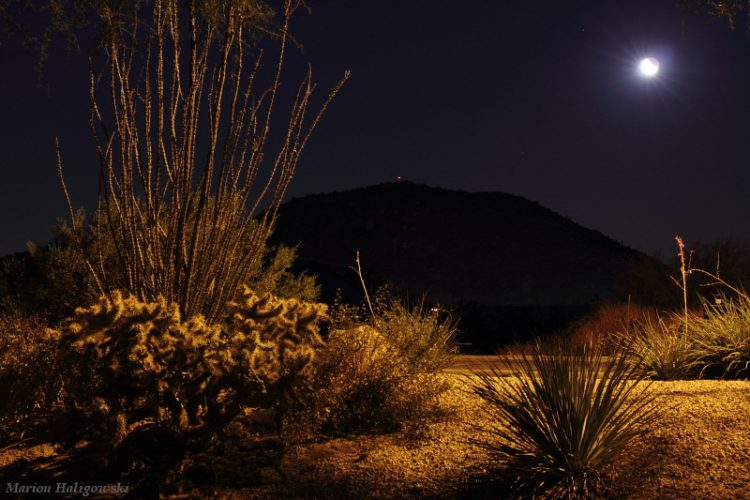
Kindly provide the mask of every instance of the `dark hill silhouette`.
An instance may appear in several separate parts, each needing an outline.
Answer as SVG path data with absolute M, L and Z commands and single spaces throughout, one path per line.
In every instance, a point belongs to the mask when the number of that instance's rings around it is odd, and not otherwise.
M 504 193 L 470 193 L 399 182 L 327 194 L 313 195 L 291 200 L 283 205 L 273 240 L 290 244 L 299 243 L 302 260 L 313 261 L 340 275 L 350 274 L 348 267 L 354 263 L 356 251 L 360 251 L 366 276 L 371 280 L 386 281 L 411 294 L 429 293 L 432 298 L 441 301 L 474 301 L 489 305 L 589 304 L 612 296 L 616 290 L 615 276 L 633 259 L 642 255 L 595 231 L 584 228 L 569 219 L 524 198 Z
M 618 278 L 630 264 L 644 256 L 596 231 L 584 228 L 567 218 L 522 197 L 500 192 L 466 192 L 425 186 L 407 182 L 394 182 L 341 192 L 313 195 L 290 200 L 282 206 L 273 240 L 287 244 L 299 244 L 300 263 L 320 275 L 326 297 L 337 287 L 351 290 L 357 276 L 348 268 L 354 264 L 356 252 L 360 251 L 364 273 L 369 285 L 390 283 L 403 294 L 418 298 L 427 292 L 429 299 L 446 305 L 469 304 L 481 309 L 514 308 L 524 310 L 539 320 L 541 308 L 562 307 L 581 312 L 595 303 L 616 296 Z

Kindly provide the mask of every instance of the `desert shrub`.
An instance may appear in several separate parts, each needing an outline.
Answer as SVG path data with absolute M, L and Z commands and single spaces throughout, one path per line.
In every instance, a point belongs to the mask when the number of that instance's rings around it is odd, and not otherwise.
M 511 489 L 522 498 L 543 495 L 552 498 L 588 498 L 596 491 L 601 469 L 615 458 L 633 438 L 645 433 L 659 413 L 652 393 L 642 384 L 644 375 L 631 363 L 626 349 L 622 349 L 610 360 L 606 360 L 600 351 L 585 348 L 573 348 L 561 341 L 544 345 L 538 340 L 530 354 L 522 353 L 517 366 L 503 358 L 497 360 L 513 373 L 513 377 L 501 377 L 497 366 L 493 373 L 478 375 L 472 383 L 473 392 L 483 399 L 492 424 L 480 430 L 475 442 L 507 459 Z
M 295 273 L 293 268 L 298 255 L 297 247 L 289 247 L 282 245 L 269 247 L 265 245 L 261 249 L 263 257 L 254 267 L 248 278 L 248 285 L 260 294 L 269 293 L 279 297 L 312 302 L 317 301 L 320 296 L 320 287 L 315 276 L 302 273 Z
M 348 330 L 334 330 L 330 332 L 319 364 L 315 396 L 324 413 L 318 416 L 323 418 L 322 424 L 327 432 L 343 432 L 355 430 L 393 429 L 405 419 L 403 399 L 410 395 L 399 390 L 400 381 L 404 378 L 406 369 L 399 352 L 380 332 L 369 326 L 361 325 Z
M 57 398 L 63 387 L 59 372 L 61 361 L 53 337 L 47 333 L 45 321 L 37 317 L 14 314 L 0 317 L 0 426 L 9 432 L 18 424 L 25 422 L 35 412 L 48 410 Z
M 570 340 L 575 345 L 581 346 L 586 345 L 593 348 L 602 350 L 606 354 L 613 353 L 621 344 L 621 336 L 629 337 L 635 330 L 636 323 L 647 319 L 651 320 L 656 318 L 656 310 L 634 304 L 622 303 L 620 304 L 609 304 L 603 305 L 576 321 L 570 328 Z
M 76 308 L 93 303 L 100 293 L 82 255 L 108 269 L 108 277 L 115 283 L 122 282 L 120 268 L 117 264 L 115 251 L 110 239 L 102 238 L 103 232 L 96 216 L 83 230 L 84 212 L 80 209 L 76 214 L 76 228 L 61 220 L 52 228 L 52 240 L 45 247 L 28 242 L 26 252 L 7 257 L 0 261 L 0 313 L 10 314 L 17 313 L 40 316 L 52 323 L 56 323 L 72 314 Z
M 20 279 L 23 277 L 25 264 L 22 258 L 17 254 L 0 257 L 0 315 L 17 315 L 22 312 L 19 294 L 17 292 L 21 287 Z
M 235 417 L 247 405 L 278 406 L 298 381 L 310 376 L 315 349 L 320 343 L 317 322 L 326 313 L 324 305 L 281 299 L 268 294 L 261 298 L 246 286 L 240 300 L 229 304 L 229 315 L 221 325 L 208 324 L 201 315 L 182 320 L 177 304 L 167 303 L 163 298 L 149 304 L 115 291 L 111 297 L 103 296 L 91 307 L 80 309 L 57 333 L 62 351 L 70 360 L 65 377 L 67 383 L 66 410 L 82 420 L 96 439 L 118 445 L 132 432 L 144 428 L 158 428 L 194 442 L 205 441 Z
M 696 368 L 700 368 L 699 377 L 746 378 L 750 377 L 750 299 L 744 296 L 733 297 L 721 296 L 715 305 L 704 300 L 704 316 L 694 322 L 694 333 L 691 339 L 691 353 L 695 361 Z
M 55 324 L 72 315 L 76 308 L 88 306 L 96 301 L 101 293 L 87 264 L 86 259 L 103 275 L 106 289 L 125 289 L 127 284 L 124 268 L 118 255 L 114 240 L 107 226 L 107 218 L 101 211 L 95 212 L 88 221 L 84 211 L 78 210 L 73 224 L 60 220 L 53 228 L 51 241 L 44 247 L 28 242 L 26 253 L 0 258 L 0 314 L 13 314 L 38 315 Z M 261 258 L 254 261 L 248 271 L 246 283 L 260 294 L 271 293 L 280 297 L 311 301 L 316 301 L 321 291 L 315 277 L 293 272 L 294 263 L 297 257 L 297 248 L 282 245 L 269 246 L 264 242 L 260 248 Z M 241 244 L 249 246 L 255 230 L 251 223 Z
M 445 313 L 438 307 L 428 307 L 423 301 L 409 308 L 400 301 L 381 293 L 376 299 L 375 308 L 375 324 L 382 333 L 401 353 L 401 357 L 418 372 L 435 373 L 448 364 L 457 351 L 457 346 L 455 336 L 457 331 L 455 323 L 450 316 Z
M 689 331 L 685 332 L 684 317 L 681 313 L 665 313 L 655 318 L 647 317 L 637 322 L 630 347 L 635 359 L 643 373 L 652 379 L 661 380 L 675 380 L 695 378 L 698 373 L 696 366 L 696 358 L 693 341 L 694 329 L 698 317 L 694 315 L 689 324 Z
M 321 352 L 315 380 L 314 400 L 311 406 L 315 426 L 328 433 L 342 433 L 362 431 L 390 431 L 415 423 L 425 416 L 437 414 L 440 410 L 438 398 L 448 388 L 438 372 L 446 365 L 457 350 L 454 338 L 457 329 L 453 320 L 421 305 L 410 308 L 395 300 L 381 295 L 377 302 L 376 317 L 368 323 L 353 307 L 336 307 L 326 344 Z

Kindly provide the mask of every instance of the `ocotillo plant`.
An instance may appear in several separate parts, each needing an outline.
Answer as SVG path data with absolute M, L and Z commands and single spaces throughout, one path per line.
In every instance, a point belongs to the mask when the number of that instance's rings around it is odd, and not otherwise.
M 218 319 L 247 278 L 273 225 L 280 204 L 303 151 L 328 104 L 346 80 L 348 72 L 321 103 L 317 112 L 309 113 L 315 88 L 309 68 L 297 89 L 283 131 L 274 137 L 271 126 L 281 122 L 275 115 L 279 105 L 282 70 L 290 38 L 288 23 L 301 1 L 285 0 L 276 24 L 273 10 L 263 0 L 196 1 L 154 0 L 150 2 L 90 3 L 102 28 L 101 59 L 92 59 L 90 74 L 91 127 L 97 141 L 100 164 L 101 209 L 110 216 L 109 224 L 126 276 L 128 290 L 147 302 L 161 296 L 170 303 L 178 303 L 184 317 L 202 313 L 210 323 Z M 263 50 L 255 50 L 263 34 L 278 44 L 275 66 L 261 85 Z M 106 275 L 103 265 L 90 261 L 89 266 L 96 275 Z M 248 246 L 246 231 L 253 230 Z

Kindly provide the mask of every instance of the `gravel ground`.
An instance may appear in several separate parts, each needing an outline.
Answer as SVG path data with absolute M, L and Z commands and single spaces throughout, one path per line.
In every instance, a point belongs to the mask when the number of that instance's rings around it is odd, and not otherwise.
M 485 418 L 480 401 L 465 389 L 466 377 L 460 374 L 448 374 L 453 389 L 445 395 L 444 406 L 450 410 L 448 418 L 428 424 L 418 432 L 408 431 L 387 435 L 365 435 L 306 444 L 287 452 L 280 467 L 270 463 L 260 467 L 252 461 L 254 452 L 208 459 L 207 469 L 213 471 L 224 484 L 233 484 L 234 488 L 208 488 L 194 491 L 174 498 L 196 498 L 206 496 L 225 498 L 504 498 L 492 481 L 502 473 L 503 465 L 471 442 Z M 750 499 L 750 381 L 683 381 L 653 383 L 652 387 L 668 405 L 657 427 L 627 448 L 618 461 L 605 471 L 606 497 L 642 499 Z M 59 450 L 50 444 L 0 450 L 0 476 L 3 468 L 29 459 L 43 457 L 54 458 Z M 220 478 L 222 467 L 232 475 Z M 242 488 L 242 483 L 255 486 Z
M 654 388 L 671 407 L 666 411 L 659 425 L 652 433 L 630 447 L 616 466 L 613 475 L 618 489 L 612 492 L 612 497 L 642 499 L 665 498 L 750 499 L 750 381 L 681 381 L 654 383 Z
M 286 479 L 261 488 L 218 492 L 222 496 L 233 498 L 313 497 L 318 498 L 483 498 L 502 497 L 502 493 L 492 487 L 493 469 L 503 469 L 485 451 L 469 442 L 484 417 L 478 399 L 460 388 L 464 377 L 449 375 L 455 386 L 444 402 L 454 410 L 454 419 L 429 424 L 419 435 L 397 434 L 385 436 L 362 436 L 303 446 L 288 455 L 282 466 Z M 668 406 L 659 425 L 649 434 L 631 445 L 616 463 L 605 472 L 606 496 L 610 498 L 667 499 L 707 498 L 716 499 L 750 499 L 750 381 L 681 381 L 677 382 L 655 382 L 652 387 Z

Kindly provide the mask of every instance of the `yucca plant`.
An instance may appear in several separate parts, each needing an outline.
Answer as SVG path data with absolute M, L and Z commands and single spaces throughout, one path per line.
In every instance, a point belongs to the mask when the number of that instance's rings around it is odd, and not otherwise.
M 483 399 L 492 423 L 479 429 L 481 435 L 473 441 L 507 459 L 511 490 L 520 497 L 539 496 L 550 498 L 587 498 L 594 494 L 600 482 L 601 468 L 608 464 L 635 438 L 645 433 L 657 417 L 659 408 L 644 376 L 631 361 L 627 350 L 622 348 L 612 358 L 606 358 L 599 352 L 586 347 L 574 348 L 555 342 L 546 345 L 537 340 L 528 353 L 523 352 L 517 365 L 499 357 L 498 362 L 515 376 L 507 378 L 500 375 L 500 366 L 496 366 L 489 374 L 479 375 L 471 382 L 473 392 Z

